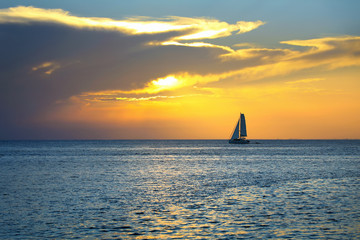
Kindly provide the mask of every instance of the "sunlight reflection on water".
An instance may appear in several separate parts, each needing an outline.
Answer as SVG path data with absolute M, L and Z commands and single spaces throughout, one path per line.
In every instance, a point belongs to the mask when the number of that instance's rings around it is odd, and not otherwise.
M 359 190 L 359 180 L 351 179 L 343 180 L 320 180 L 303 181 L 265 187 L 252 186 L 230 189 L 214 197 L 204 197 L 201 201 L 185 198 L 175 204 L 171 200 L 167 203 L 166 198 L 182 198 L 167 187 L 162 187 L 159 191 L 161 204 L 158 199 L 147 202 L 143 199 L 137 209 L 129 212 L 130 224 L 126 230 L 119 234 L 124 238 L 131 238 L 130 233 L 137 234 L 139 239 L 160 238 L 173 238 L 185 236 L 189 238 L 194 237 L 211 238 L 215 237 L 220 238 L 276 238 L 301 236 L 307 238 L 326 238 L 331 237 L 341 239 L 344 234 L 351 237 L 351 233 L 355 234 L 359 230 L 345 227 L 344 223 L 352 225 L 347 219 L 354 219 L 354 210 L 347 206 L 359 206 L 360 201 L 347 194 L 349 190 Z M 342 228 L 337 224 L 343 221 Z

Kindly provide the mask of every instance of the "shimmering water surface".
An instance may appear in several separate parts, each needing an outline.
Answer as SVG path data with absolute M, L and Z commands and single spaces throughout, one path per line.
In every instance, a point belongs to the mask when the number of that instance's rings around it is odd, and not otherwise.
M 360 140 L 331 141 L 289 140 L 260 140 L 261 144 L 229 145 L 225 140 L 120 141 L 0 141 L 0 239 L 196 239 L 286 239 L 360 239 Z

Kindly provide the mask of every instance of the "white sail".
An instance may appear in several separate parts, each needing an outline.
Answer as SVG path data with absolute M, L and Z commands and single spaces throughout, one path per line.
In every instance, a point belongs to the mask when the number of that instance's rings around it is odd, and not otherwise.
M 245 137 L 247 136 L 246 125 L 245 118 L 244 114 L 241 114 L 240 121 L 241 121 L 240 132 L 240 137 Z
M 239 120 L 236 124 L 236 126 L 231 138 L 231 140 L 236 139 L 237 139 L 241 136 L 239 136 L 240 131 L 239 130 L 239 124 L 240 126 L 239 122 L 240 124 Z

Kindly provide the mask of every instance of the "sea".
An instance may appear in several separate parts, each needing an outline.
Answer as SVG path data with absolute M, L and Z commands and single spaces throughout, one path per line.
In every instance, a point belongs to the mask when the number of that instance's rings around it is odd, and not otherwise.
M 245 145 L 230 144 L 224 140 L 90 140 L 60 141 L 0 141 L 0 239 L 284 239 L 360 239 L 360 140 L 257 140 Z

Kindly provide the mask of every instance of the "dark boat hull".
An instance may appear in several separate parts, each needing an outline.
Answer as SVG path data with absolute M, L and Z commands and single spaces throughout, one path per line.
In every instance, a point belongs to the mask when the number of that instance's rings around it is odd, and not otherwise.
M 248 144 L 251 142 L 249 140 L 243 139 L 233 139 L 228 141 L 230 142 L 228 143 L 233 144 Z

